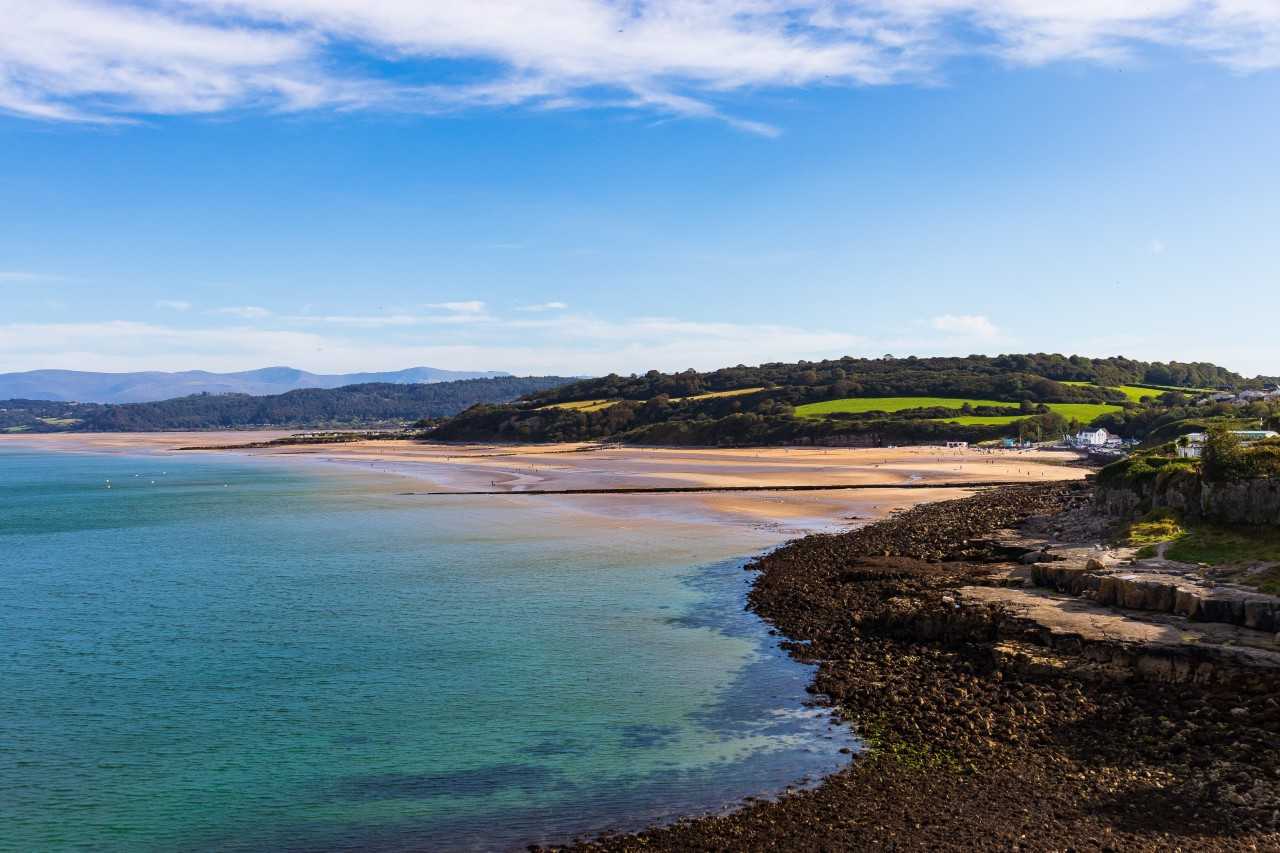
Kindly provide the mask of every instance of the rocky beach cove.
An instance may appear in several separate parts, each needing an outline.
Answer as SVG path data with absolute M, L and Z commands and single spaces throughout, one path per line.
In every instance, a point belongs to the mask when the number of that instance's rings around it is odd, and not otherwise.
M 637 834 L 579 842 L 583 850 L 926 849 L 977 850 L 1275 850 L 1280 846 L 1280 708 L 1274 689 L 1280 658 L 1274 634 L 1232 622 L 1214 622 L 1212 613 L 1125 607 L 1124 595 L 1101 598 L 1059 583 L 1074 560 L 1080 575 L 1105 574 L 1116 554 L 1099 545 L 1107 520 L 1095 512 L 1090 484 L 1062 483 L 993 489 L 968 498 L 923 505 L 853 532 L 805 537 L 760 558 L 749 605 L 789 638 L 789 653 L 819 666 L 810 691 L 828 698 L 869 749 L 816 788 L 746 805 L 732 814 L 691 820 Z
M 579 849 L 1267 850 L 1280 848 L 1276 809 L 1280 808 L 1280 704 L 1272 694 L 1280 660 L 1275 631 L 1280 599 L 1223 581 L 1217 574 L 1117 543 L 1125 517 L 1114 496 L 1049 454 L 982 454 L 929 450 L 703 451 L 511 449 L 373 445 L 297 459 L 338 462 L 355 472 L 438 481 L 454 490 L 428 499 L 394 486 L 387 494 L 398 501 L 520 500 L 519 507 L 578 507 L 603 520 L 639 509 L 732 522 L 723 530 L 789 521 L 795 535 L 878 519 L 856 530 L 810 534 L 777 548 L 747 566 L 755 575 L 748 607 L 771 624 L 794 659 L 817 666 L 809 689 L 817 705 L 829 705 L 867 748 L 816 786 L 746 803 L 734 812 L 687 819 L 634 835 L 582 836 Z M 494 481 L 510 495 L 468 496 L 460 492 Z M 965 490 L 945 487 L 957 476 L 988 481 Z M 872 492 L 839 491 L 852 478 L 865 479 Z M 763 481 L 775 488 L 738 494 L 744 483 Z M 151 452 L 165 454 L 178 438 L 169 436 Z M 996 485 L 1009 474 L 1027 479 L 1023 485 Z M 935 491 L 902 488 L 922 481 Z

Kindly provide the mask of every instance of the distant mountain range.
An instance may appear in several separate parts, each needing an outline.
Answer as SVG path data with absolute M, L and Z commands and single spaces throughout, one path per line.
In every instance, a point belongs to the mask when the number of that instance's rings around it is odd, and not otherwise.
M 201 393 L 239 393 L 255 395 L 268 395 L 309 388 L 330 389 L 357 384 L 380 383 L 403 384 L 431 383 L 467 379 L 506 377 L 512 374 L 501 372 L 454 371 L 423 367 L 415 367 L 393 372 L 338 374 L 318 374 L 287 367 L 269 367 L 236 373 L 215 373 L 203 371 L 168 372 L 104 373 L 63 370 L 42 370 L 0 374 L 0 399 L 15 399 L 104 403 L 152 402 Z
M 231 429 L 253 427 L 290 427 L 347 428 L 402 426 L 419 420 L 449 417 L 475 405 L 502 403 L 575 381 L 565 377 L 523 377 L 503 376 L 434 382 L 366 383 L 332 389 L 302 388 L 275 395 L 256 396 L 244 394 L 197 394 L 160 401 L 109 404 L 22 399 L 0 400 L 0 433 L 29 433 L 72 431 L 146 431 Z

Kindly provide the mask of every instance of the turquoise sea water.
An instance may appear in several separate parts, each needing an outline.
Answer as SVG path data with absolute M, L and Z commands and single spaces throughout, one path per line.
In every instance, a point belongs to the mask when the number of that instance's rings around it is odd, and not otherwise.
M 747 578 L 731 542 L 700 525 L 586 524 L 562 507 L 531 501 L 429 498 L 398 494 L 395 483 L 306 464 L 231 458 L 39 453 L 0 450 L 0 850 L 509 849 L 723 807 L 839 767 L 847 737 L 820 712 L 803 708 L 808 670 L 782 656 L 760 622 L 742 610 Z

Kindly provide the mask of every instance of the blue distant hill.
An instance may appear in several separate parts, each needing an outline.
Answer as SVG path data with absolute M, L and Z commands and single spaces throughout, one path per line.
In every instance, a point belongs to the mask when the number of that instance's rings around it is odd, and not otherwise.
M 240 393 L 261 396 L 308 388 L 330 389 L 357 384 L 378 383 L 405 384 L 430 383 L 465 379 L 507 377 L 510 373 L 485 371 L 455 371 L 424 367 L 416 367 L 390 372 L 338 374 L 318 374 L 287 367 L 268 367 L 244 372 L 214 373 L 205 371 L 109 373 L 63 370 L 42 370 L 0 374 L 0 399 L 14 399 L 111 403 L 152 402 L 201 393 Z

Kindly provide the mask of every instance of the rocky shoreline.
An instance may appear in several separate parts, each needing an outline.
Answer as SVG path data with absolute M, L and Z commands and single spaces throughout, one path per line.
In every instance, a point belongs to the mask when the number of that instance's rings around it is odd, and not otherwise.
M 791 655 L 818 665 L 811 692 L 826 695 L 870 748 L 818 787 L 747 805 L 735 812 L 582 843 L 575 849 L 606 850 L 1274 850 L 1280 849 L 1280 705 L 1272 672 L 1228 673 L 1176 683 L 1162 676 L 1166 668 L 1140 666 L 1131 643 L 1105 637 L 1065 643 L 1014 613 L 998 599 L 967 596 L 963 590 L 1008 588 L 1014 556 L 989 538 L 1012 527 L 1041 532 L 1089 515 L 1090 486 L 1062 483 L 988 490 L 969 498 L 924 505 L 853 532 L 810 536 L 779 548 L 751 565 L 758 573 L 749 605 L 785 635 Z M 1199 649 L 1173 646 L 1173 653 L 1198 665 Z

